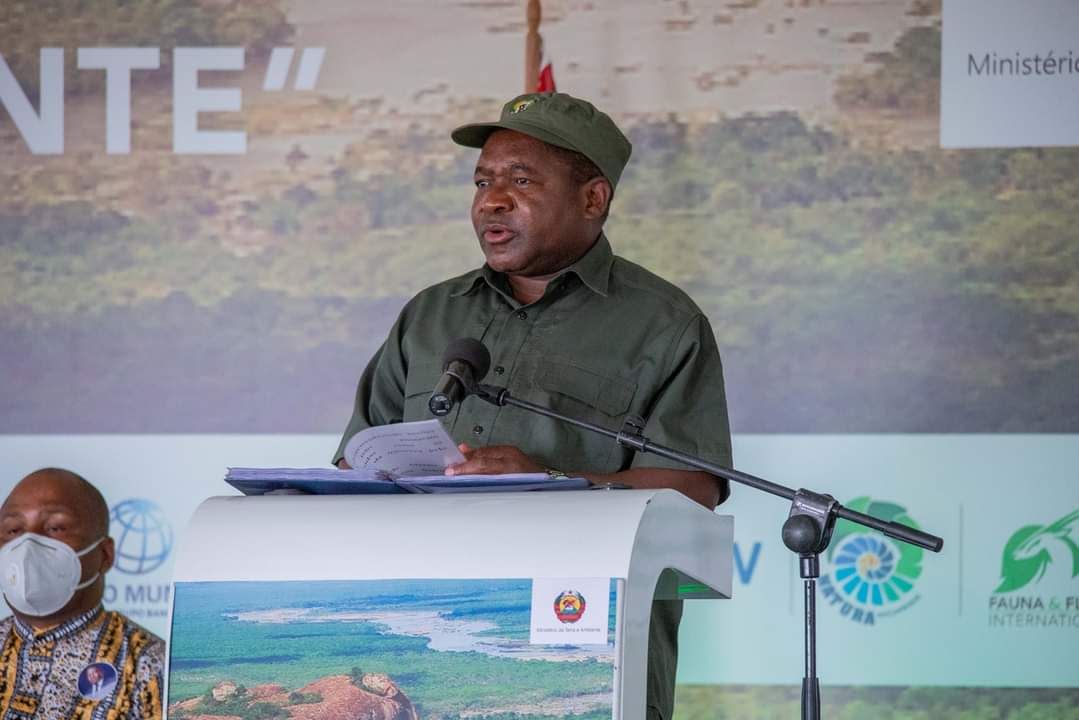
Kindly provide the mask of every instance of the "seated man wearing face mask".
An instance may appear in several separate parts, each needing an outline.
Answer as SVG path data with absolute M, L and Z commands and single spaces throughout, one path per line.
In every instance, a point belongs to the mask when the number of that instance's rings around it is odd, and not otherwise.
M 83 478 L 67 470 L 48 468 L 31 473 L 15 486 L 0 508 L 0 588 L 14 616 L 0 621 L 0 720 L 88 718 L 146 719 L 162 717 L 164 642 L 118 613 L 103 609 L 104 576 L 114 562 L 114 543 L 108 535 L 108 507 L 100 492 Z

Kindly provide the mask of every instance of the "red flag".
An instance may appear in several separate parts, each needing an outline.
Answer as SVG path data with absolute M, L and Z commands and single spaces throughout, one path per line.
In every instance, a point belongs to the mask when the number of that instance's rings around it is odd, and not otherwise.
M 541 93 L 556 92 L 556 86 L 553 73 L 553 66 L 544 44 L 537 83 L 536 91 Z

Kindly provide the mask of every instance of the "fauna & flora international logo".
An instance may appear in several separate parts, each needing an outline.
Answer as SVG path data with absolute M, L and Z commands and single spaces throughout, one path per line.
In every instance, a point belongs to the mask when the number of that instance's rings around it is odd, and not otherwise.
M 586 603 L 584 596 L 577 592 L 572 590 L 568 590 L 559 594 L 554 601 L 554 612 L 559 621 L 563 623 L 575 623 L 580 620 L 585 611 Z
M 863 625 L 875 625 L 879 619 L 894 615 L 910 607 L 920 599 L 915 587 L 922 572 L 923 549 L 893 540 L 878 532 L 846 520 L 840 520 L 836 525 L 826 557 L 830 571 L 821 575 L 819 583 L 824 600 L 839 611 L 842 616 Z M 900 523 L 915 529 L 920 527 L 908 514 L 904 507 L 893 502 L 862 497 L 845 504 L 849 509 L 867 514 L 882 520 Z
M 1079 628 L 1079 508 L 1047 524 L 1029 524 L 1015 531 L 1007 541 L 1002 553 L 999 584 L 989 598 L 989 626 L 994 627 L 1064 627 Z

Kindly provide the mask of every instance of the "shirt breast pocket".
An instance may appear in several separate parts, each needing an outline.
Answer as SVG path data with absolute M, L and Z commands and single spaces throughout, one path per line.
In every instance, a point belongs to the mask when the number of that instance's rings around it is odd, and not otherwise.
M 407 422 L 434 419 L 428 408 L 428 401 L 432 392 L 442 373 L 442 367 L 440 362 L 421 362 L 411 364 L 406 378 L 404 398 L 403 420 Z
M 637 390 L 637 385 L 630 381 L 577 365 L 548 360 L 537 370 L 536 385 L 548 395 L 552 406 L 580 419 L 591 419 L 597 422 L 609 424 L 613 421 L 619 421 L 628 410 Z

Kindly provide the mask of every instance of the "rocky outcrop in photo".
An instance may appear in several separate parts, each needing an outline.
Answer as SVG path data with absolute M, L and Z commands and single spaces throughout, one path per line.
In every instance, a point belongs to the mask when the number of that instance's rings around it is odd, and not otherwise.
M 252 720 L 264 718 L 279 718 L 283 720 L 420 720 L 413 703 L 388 675 L 381 673 L 366 673 L 358 676 L 338 675 L 325 677 L 291 691 L 280 685 L 268 684 L 247 688 L 230 681 L 220 682 L 204 695 L 175 704 L 169 708 L 169 716 L 178 720 Z

